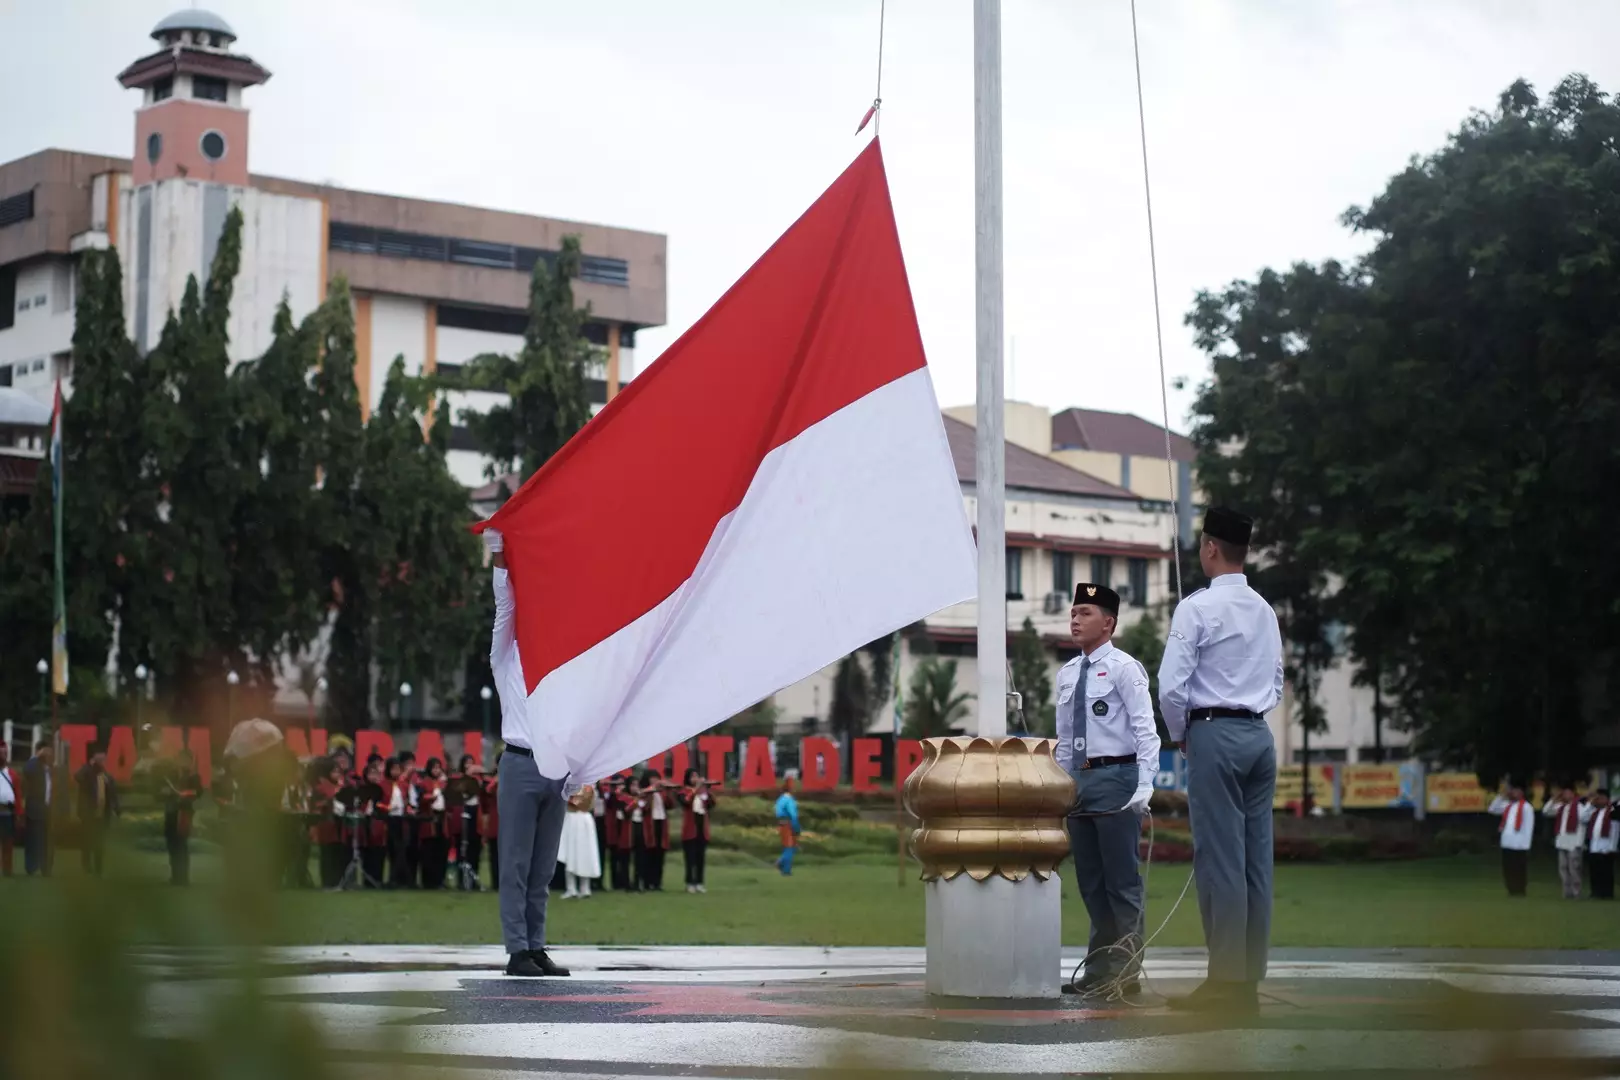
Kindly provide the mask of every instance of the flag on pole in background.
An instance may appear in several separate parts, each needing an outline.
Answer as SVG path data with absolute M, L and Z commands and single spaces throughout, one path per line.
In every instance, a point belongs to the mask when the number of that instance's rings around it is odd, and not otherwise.
M 689 738 L 871 641 L 976 594 L 975 547 L 922 347 L 878 143 L 875 139 L 810 208 L 703 317 L 525 484 L 487 523 L 504 533 L 531 736 L 537 762 L 585 781 L 610 774 Z
M 52 484 L 54 547 L 54 611 L 52 637 L 52 685 L 55 695 L 66 695 L 68 687 L 68 661 L 67 652 L 63 544 L 63 399 L 59 377 L 55 389 L 50 452 Z

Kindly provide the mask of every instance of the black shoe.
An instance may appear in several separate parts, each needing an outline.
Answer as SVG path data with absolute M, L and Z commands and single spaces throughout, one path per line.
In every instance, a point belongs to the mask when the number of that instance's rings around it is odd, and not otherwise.
M 538 974 L 550 977 L 570 977 L 570 971 L 555 964 L 546 951 L 542 950 L 531 950 L 527 955 L 532 963 L 539 969 Z
M 1168 999 L 1167 1003 L 1173 1010 L 1242 1016 L 1258 1016 L 1259 1009 L 1256 983 L 1235 983 L 1206 980 L 1190 994 Z
M 1141 995 L 1140 979 L 1135 975 L 1124 977 L 1114 974 L 1099 972 L 1095 974 L 1089 972 L 1078 981 L 1065 985 L 1061 988 L 1063 993 L 1085 997 L 1112 998 L 1116 993 L 1122 997 L 1133 997 Z
M 1063 985 L 1061 989 L 1063 994 L 1082 996 L 1088 996 L 1095 992 L 1101 984 L 1108 980 L 1108 976 L 1100 971 L 1093 971 L 1088 969 L 1079 979 Z
M 511 953 L 505 974 L 509 976 L 536 978 L 545 976 L 547 973 L 534 958 L 535 954 L 530 952 Z

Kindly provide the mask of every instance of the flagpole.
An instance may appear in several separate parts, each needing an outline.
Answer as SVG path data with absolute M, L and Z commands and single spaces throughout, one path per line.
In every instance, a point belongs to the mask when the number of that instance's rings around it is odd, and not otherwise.
M 975 483 L 978 552 L 977 663 L 979 681 L 978 734 L 987 737 L 1006 736 L 1007 691 L 1005 505 L 1004 388 L 1003 351 L 1004 328 L 1003 295 L 1001 33 L 1001 0 L 974 0 L 974 30 L 976 289 L 976 460 Z

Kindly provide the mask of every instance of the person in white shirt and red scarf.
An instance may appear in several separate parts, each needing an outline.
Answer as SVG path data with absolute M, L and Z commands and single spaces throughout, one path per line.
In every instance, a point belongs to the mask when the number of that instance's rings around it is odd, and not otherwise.
M 1567 787 L 1562 789 L 1556 799 L 1549 800 L 1543 808 L 1543 815 L 1555 820 L 1554 838 L 1563 898 L 1576 899 L 1581 897 L 1584 855 L 1587 827 L 1592 815 L 1592 808 L 1584 799 L 1578 799 L 1574 790 Z
M 1489 806 L 1488 812 L 1498 817 L 1499 841 L 1502 854 L 1503 878 L 1509 895 L 1520 897 L 1526 895 L 1528 876 L 1528 857 L 1534 830 L 1534 810 L 1525 798 L 1523 790 L 1515 787 L 1496 797 Z
M 1588 862 L 1591 898 L 1596 899 L 1614 899 L 1614 867 L 1617 848 L 1620 848 L 1620 816 L 1616 815 L 1608 790 L 1600 789 L 1594 792 L 1591 801 L 1592 814 L 1588 827 Z
M 11 877 L 13 872 L 13 855 L 16 838 L 21 830 L 24 790 L 20 774 L 9 765 L 9 747 L 0 741 L 0 876 Z

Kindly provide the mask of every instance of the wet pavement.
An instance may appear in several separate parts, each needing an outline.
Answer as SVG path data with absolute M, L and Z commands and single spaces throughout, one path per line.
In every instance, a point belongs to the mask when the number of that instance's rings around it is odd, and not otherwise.
M 318 1018 L 357 1076 L 445 1076 L 465 1080 L 583 1076 L 795 1077 L 829 1070 L 962 1075 L 1304 1073 L 1317 1075 L 1620 1075 L 1620 953 L 1311 950 L 1276 952 L 1258 1017 L 1225 1023 L 1169 1011 L 1163 996 L 1189 991 L 1202 977 L 1205 963 L 1199 950 L 1152 950 L 1144 995 L 1133 1002 L 968 1002 L 931 999 L 924 993 L 922 949 L 706 948 L 557 948 L 553 954 L 574 977 L 531 980 L 504 977 L 499 949 L 367 946 L 278 950 L 265 992 Z M 158 1023 L 181 1025 L 223 975 L 197 956 L 150 955 L 150 966 L 168 976 L 158 1002 Z

